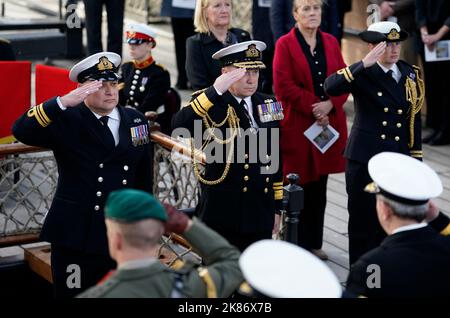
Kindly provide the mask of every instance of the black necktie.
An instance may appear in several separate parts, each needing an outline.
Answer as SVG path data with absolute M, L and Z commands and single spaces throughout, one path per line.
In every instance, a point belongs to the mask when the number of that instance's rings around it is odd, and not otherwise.
M 394 74 L 393 70 L 389 70 L 386 74 L 387 74 L 389 78 L 395 82 L 397 85 L 397 82 L 393 75 Z
M 105 140 L 108 145 L 110 148 L 114 148 L 115 146 L 115 141 L 111 131 L 108 126 L 108 122 L 109 118 L 108 116 L 103 116 L 99 118 L 99 119 L 104 129 L 105 137 L 106 138 Z
M 253 122 L 249 113 L 246 107 L 246 103 L 244 99 L 242 99 L 240 103 L 241 106 L 249 122 L 250 127 L 254 128 Z

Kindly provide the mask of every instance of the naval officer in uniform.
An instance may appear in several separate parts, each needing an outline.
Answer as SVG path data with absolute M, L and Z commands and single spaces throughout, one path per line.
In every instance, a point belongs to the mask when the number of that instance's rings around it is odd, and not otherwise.
M 388 236 L 378 247 L 362 256 L 351 268 L 347 282 L 347 291 L 355 295 L 368 297 L 399 298 L 450 297 L 449 283 L 450 279 L 450 238 L 448 228 L 443 230 L 441 234 L 432 227 L 423 222 L 430 213 L 430 207 L 429 200 L 439 196 L 443 190 L 442 184 L 437 174 L 427 165 L 406 155 L 390 152 L 383 152 L 373 157 L 368 164 L 369 173 L 374 182 L 368 186 L 366 190 L 371 193 L 376 193 L 378 220 Z
M 170 87 L 170 74 L 166 69 L 155 61 L 152 55 L 152 51 L 156 45 L 156 35 L 155 31 L 145 24 L 129 24 L 126 28 L 126 40 L 132 60 L 121 65 L 120 103 L 125 106 L 129 106 L 135 108 L 141 112 L 153 111 L 159 113 L 164 113 L 164 104 L 166 95 Z
M 118 267 L 116 271 L 109 273 L 102 282 L 83 293 L 80 297 L 85 298 L 163 298 L 196 297 L 221 298 L 230 296 L 243 280 L 238 264 L 240 253 L 222 237 L 195 218 L 191 220 L 183 213 L 168 205 L 163 206 L 151 195 L 142 191 L 130 189 L 113 191 L 108 198 L 105 207 L 105 213 L 111 257 L 117 261 Z M 159 242 L 163 232 L 183 235 L 202 258 L 204 266 L 199 267 L 187 262 L 180 269 L 175 270 L 162 264 L 158 258 Z
M 118 106 L 118 76 L 117 72 L 121 59 L 118 54 L 107 52 L 101 52 L 84 59 L 72 68 L 69 75 L 71 80 L 79 83 L 78 88 L 63 96 L 53 98 L 32 108 L 19 118 L 14 125 L 13 134 L 21 142 L 53 150 L 58 167 L 59 178 L 54 199 L 45 219 L 40 238 L 51 243 L 52 252 L 51 259 L 54 288 L 56 297 L 70 297 L 95 284 L 109 270 L 116 266 L 108 254 L 108 249 L 103 209 L 107 195 L 114 190 L 124 188 L 137 188 L 151 192 L 151 169 L 152 159 L 148 154 L 149 130 L 146 118 L 136 110 Z M 71 284 L 67 284 L 70 274 L 78 275 Z
M 259 70 L 265 67 L 262 61 L 262 52 L 267 46 L 261 41 L 248 41 L 229 46 L 216 52 L 212 57 L 222 64 L 222 75 L 217 78 L 213 86 L 194 94 L 192 102 L 175 114 L 172 123 L 174 128 L 189 128 L 192 137 L 195 124 L 199 124 L 200 130 L 213 127 L 205 132 L 206 139 L 203 144 L 202 135 L 194 135 L 196 145 L 208 144 L 204 148 L 207 162 L 204 176 L 199 172 L 198 165 L 194 159 L 194 171 L 202 186 L 202 194 L 196 212 L 206 224 L 216 230 L 242 251 L 249 245 L 258 240 L 271 238 L 273 229 L 277 228 L 279 218 L 276 213 L 281 209 L 282 195 L 282 170 L 279 149 L 279 122 L 283 117 L 281 104 L 271 96 L 256 92 L 259 78 Z M 218 155 L 219 149 L 224 150 Z
M 401 42 L 407 38 L 408 34 L 400 29 L 397 23 L 390 22 L 379 22 L 371 25 L 368 30 L 361 33 L 360 37 L 369 44 L 370 51 L 364 59 L 331 75 L 325 82 L 325 92 L 331 96 L 337 96 L 347 93 L 352 93 L 354 97 L 355 111 L 354 121 L 344 154 L 347 159 L 346 172 L 346 184 L 348 196 L 349 226 L 348 224 L 350 264 L 354 263 L 360 256 L 369 250 L 378 246 L 385 235 L 377 220 L 375 206 L 375 198 L 364 192 L 364 188 L 370 181 L 367 169 L 367 163 L 372 156 L 383 151 L 391 151 L 409 155 L 420 160 L 422 156 L 420 111 L 424 100 L 424 87 L 418 67 L 410 65 L 400 60 Z

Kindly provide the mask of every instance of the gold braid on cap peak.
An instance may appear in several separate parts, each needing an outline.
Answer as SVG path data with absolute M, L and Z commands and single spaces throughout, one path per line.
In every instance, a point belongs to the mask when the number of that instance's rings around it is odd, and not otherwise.
M 425 88 L 424 81 L 420 77 L 419 70 L 417 67 L 413 67 L 416 77 L 416 82 L 408 76 L 406 80 L 405 86 L 406 92 L 406 98 L 410 105 L 410 140 L 408 145 L 410 149 L 414 147 L 414 129 L 415 117 L 420 111 L 423 105 L 425 96 Z
M 400 34 L 396 29 L 392 29 L 387 36 L 387 39 L 392 41 L 395 40 L 399 40 L 400 38 Z

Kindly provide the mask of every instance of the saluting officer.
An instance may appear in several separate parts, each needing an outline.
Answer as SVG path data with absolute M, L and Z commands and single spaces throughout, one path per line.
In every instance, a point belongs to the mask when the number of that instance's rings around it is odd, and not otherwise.
M 109 256 L 103 210 L 104 203 L 108 194 L 113 190 L 131 187 L 151 192 L 151 159 L 148 152 L 149 130 L 147 121 L 141 113 L 118 105 L 118 78 L 117 69 L 121 61 L 120 55 L 108 52 L 101 52 L 84 59 L 72 68 L 69 75 L 71 80 L 79 83 L 78 88 L 61 97 L 56 97 L 32 108 L 18 119 L 13 128 L 14 137 L 27 144 L 52 149 L 58 166 L 59 178 L 55 195 L 51 207 L 46 216 L 40 238 L 51 243 L 52 250 L 51 261 L 55 295 L 59 297 L 73 296 L 90 286 L 94 285 L 107 271 L 114 267 L 114 263 Z M 77 265 L 81 284 L 66 285 L 67 277 L 73 273 L 72 264 Z
M 152 111 L 160 114 L 164 112 L 164 106 L 165 98 L 170 87 L 170 74 L 164 67 L 154 61 L 152 51 L 156 45 L 156 35 L 155 31 L 145 24 L 129 24 L 126 28 L 125 34 L 129 49 L 130 54 L 133 60 L 125 63 L 121 66 L 120 103 L 125 106 L 129 106 L 135 108 L 144 114 L 148 111 Z
M 369 173 L 374 182 L 367 187 L 367 192 L 376 193 L 378 219 L 388 236 L 379 247 L 363 255 L 351 268 L 347 282 L 347 291 L 356 296 L 391 298 L 450 297 L 450 290 L 448 285 L 450 281 L 450 236 L 444 236 L 450 231 L 440 233 L 423 221 L 431 214 L 437 214 L 437 210 L 435 206 L 430 204 L 430 199 L 437 197 L 442 193 L 443 187 L 438 175 L 427 165 L 406 155 L 389 152 L 384 152 L 373 157 L 368 164 Z M 429 208 L 436 210 L 434 213 L 430 213 Z M 439 218 L 432 222 L 438 222 Z
M 355 112 L 354 122 L 344 155 L 347 159 L 346 174 L 346 183 L 348 198 L 349 224 L 348 226 L 350 263 L 354 263 L 360 256 L 369 250 L 378 246 L 385 235 L 376 218 L 375 198 L 364 192 L 364 188 L 370 181 L 367 169 L 367 163 L 372 156 L 383 151 L 391 151 L 405 154 L 422 160 L 420 111 L 424 100 L 424 85 L 419 76 L 419 68 L 399 60 L 402 41 L 408 37 L 407 33 L 401 30 L 397 23 L 390 22 L 379 22 L 371 25 L 368 30 L 361 33 L 360 37 L 369 44 L 370 51 L 363 60 L 343 69 L 332 75 L 325 81 L 325 91 L 332 96 L 336 96 L 351 92 L 354 96 Z
M 196 211 L 206 224 L 216 230 L 242 251 L 253 242 L 263 239 L 271 239 L 272 229 L 277 228 L 279 217 L 274 214 L 281 209 L 282 195 L 282 173 L 279 149 L 279 122 L 283 117 L 281 105 L 271 96 L 256 92 L 258 84 L 259 70 L 265 67 L 261 53 L 267 46 L 261 41 L 248 41 L 229 46 L 216 52 L 212 57 L 222 64 L 222 75 L 217 78 L 213 86 L 194 94 L 192 102 L 177 113 L 172 122 L 173 128 L 182 127 L 189 128 L 192 137 L 195 124 L 199 124 L 200 129 L 213 127 L 206 131 L 205 150 L 207 163 L 204 176 L 200 174 L 196 161 L 194 159 L 194 171 L 202 186 L 202 195 Z M 202 137 L 194 134 L 195 143 L 201 146 L 203 142 Z
M 191 220 L 184 214 L 167 205 L 165 210 L 161 204 L 151 195 L 139 190 L 126 189 L 112 192 L 108 198 L 105 208 L 105 213 L 111 257 L 117 261 L 118 267 L 116 271 L 110 273 L 96 286 L 84 292 L 78 297 L 85 298 L 163 298 L 196 297 L 221 298 L 230 296 L 243 280 L 238 264 L 240 252 L 228 243 L 225 239 L 196 219 Z M 162 264 L 158 258 L 159 240 L 164 232 L 168 233 L 173 232 L 184 236 L 202 258 L 205 266 L 199 267 L 191 263 L 185 263 L 180 269 L 175 270 Z

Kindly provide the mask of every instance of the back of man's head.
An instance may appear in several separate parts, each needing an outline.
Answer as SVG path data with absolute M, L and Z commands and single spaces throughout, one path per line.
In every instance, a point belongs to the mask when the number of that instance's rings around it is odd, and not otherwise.
M 161 221 L 150 219 L 129 223 L 123 223 L 112 221 L 110 223 L 114 231 L 118 232 L 123 238 L 124 242 L 127 246 L 132 248 L 146 250 L 155 247 L 158 243 L 160 239 L 164 232 L 164 225 Z
M 105 204 L 105 214 L 111 255 L 114 259 L 117 250 L 123 250 L 128 248 L 145 251 L 153 249 L 156 245 L 164 232 L 164 224 L 167 220 L 167 214 L 160 202 L 151 195 L 143 191 L 131 189 L 125 189 L 111 192 Z

